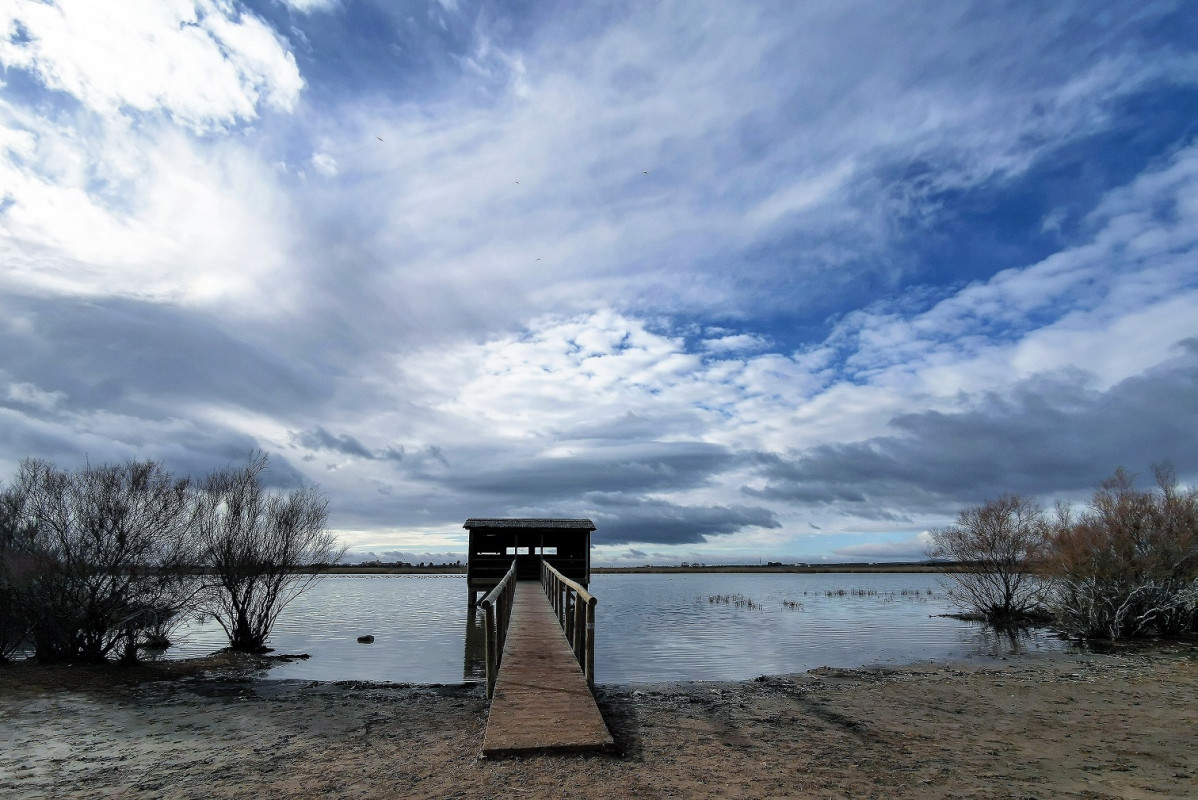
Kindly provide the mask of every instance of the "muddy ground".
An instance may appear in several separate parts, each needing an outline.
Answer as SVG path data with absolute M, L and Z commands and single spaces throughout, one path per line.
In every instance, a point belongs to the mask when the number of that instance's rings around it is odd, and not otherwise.
M 958 665 L 917 665 L 899 669 L 823 670 L 746 682 L 638 687 L 599 687 L 600 706 L 620 749 L 611 754 L 529 756 L 492 761 L 478 758 L 486 722 L 486 701 L 479 687 L 265 681 L 257 664 L 225 656 L 173 665 L 119 669 L 0 665 L 0 796 L 7 798 L 214 798 L 233 797 L 436 798 L 791 798 L 1198 798 L 1198 645 L 1176 644 L 1148 650 L 1076 655 L 1025 655 L 1005 661 Z

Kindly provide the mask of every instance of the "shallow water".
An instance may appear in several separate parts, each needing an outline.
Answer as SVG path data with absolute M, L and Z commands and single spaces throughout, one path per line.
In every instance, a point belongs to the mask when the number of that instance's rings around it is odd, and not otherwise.
M 985 625 L 938 616 L 952 611 L 938 574 L 707 574 L 675 575 L 593 575 L 591 590 L 597 596 L 596 679 L 599 683 L 646 683 L 692 680 L 743 680 L 761 675 L 802 671 L 820 666 L 853 667 L 933 660 L 993 659 L 1024 651 L 1068 649 L 1068 644 L 1042 629 L 1013 636 L 999 635 Z M 281 614 L 269 643 L 278 653 L 309 653 L 312 658 L 282 664 L 269 672 L 272 679 L 364 680 L 447 684 L 483 679 L 481 614 L 469 619 L 464 576 L 328 576 Z M 184 626 L 166 657 L 199 656 L 223 647 L 226 639 L 212 621 Z M 373 634 L 374 644 L 358 644 L 358 635 Z

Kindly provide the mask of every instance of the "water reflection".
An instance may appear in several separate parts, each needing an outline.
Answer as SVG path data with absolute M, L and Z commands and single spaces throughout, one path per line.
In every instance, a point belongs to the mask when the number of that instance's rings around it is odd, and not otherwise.
M 467 682 L 482 682 L 486 676 L 486 661 L 485 616 L 481 607 L 467 611 L 464 641 L 465 645 L 463 664 L 463 680 Z
M 1018 626 L 997 626 L 977 622 L 971 624 L 975 627 L 973 639 L 975 654 L 994 658 L 1001 658 L 1049 649 L 1054 650 L 1063 649 L 1069 645 L 1064 639 L 1054 636 L 1047 629 Z

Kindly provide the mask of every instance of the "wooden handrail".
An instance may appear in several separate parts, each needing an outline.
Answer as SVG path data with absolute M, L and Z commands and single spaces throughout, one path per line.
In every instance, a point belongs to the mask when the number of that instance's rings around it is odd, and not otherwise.
M 488 699 L 493 696 L 495 683 L 498 675 L 514 598 L 516 582 L 517 562 L 513 559 L 510 567 L 505 575 L 499 582 L 479 603 L 484 608 L 485 622 L 485 636 L 486 692 Z
M 541 572 L 542 584 L 566 636 L 583 671 L 589 686 L 594 689 L 594 642 L 596 598 L 580 584 L 568 578 L 546 561 L 542 559 Z

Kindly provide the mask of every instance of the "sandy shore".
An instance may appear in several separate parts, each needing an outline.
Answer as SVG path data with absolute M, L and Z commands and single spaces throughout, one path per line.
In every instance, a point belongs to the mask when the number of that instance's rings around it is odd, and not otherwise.
M 6 798 L 211 797 L 478 798 L 639 797 L 833 798 L 1198 798 L 1198 645 L 1183 644 L 1103 655 L 1028 655 L 988 664 L 915 666 L 890 670 L 821 670 L 736 684 L 689 684 L 655 687 L 600 687 L 601 708 L 621 751 L 612 755 L 539 756 L 497 760 L 479 759 L 487 703 L 478 688 L 263 681 L 226 657 L 168 667 L 77 669 L 0 666 L 0 795 Z

